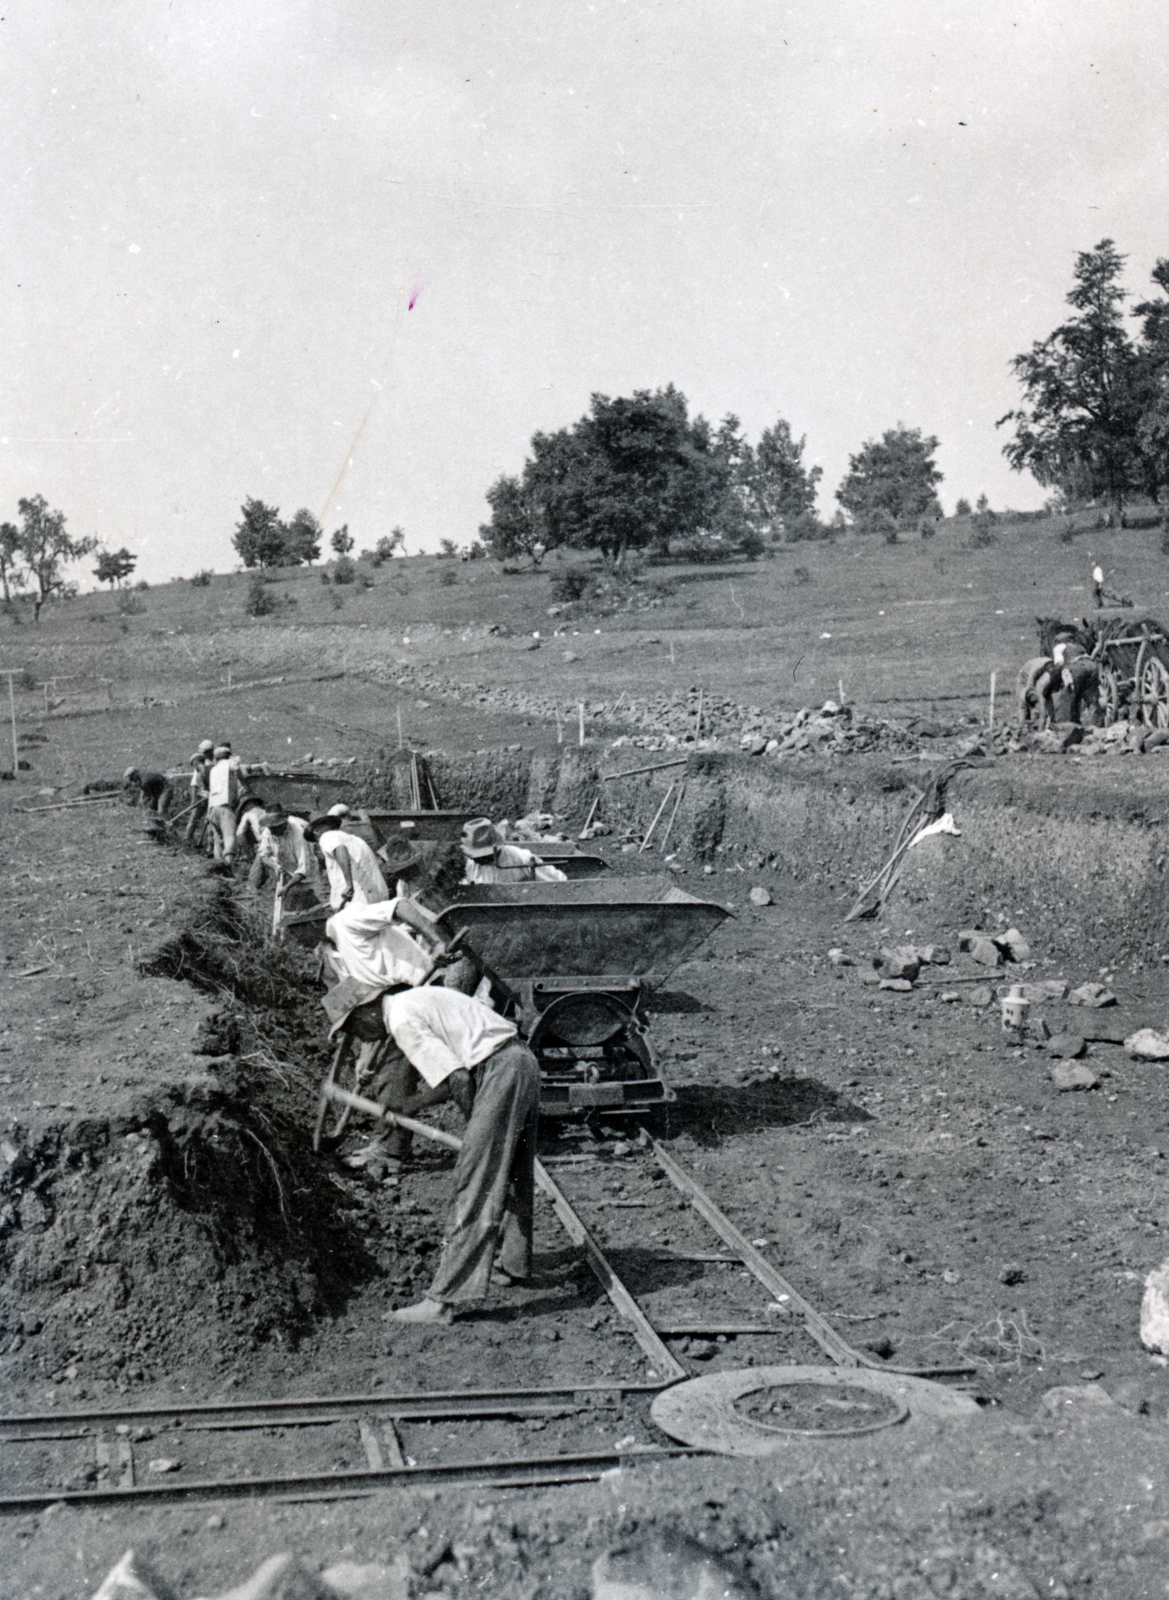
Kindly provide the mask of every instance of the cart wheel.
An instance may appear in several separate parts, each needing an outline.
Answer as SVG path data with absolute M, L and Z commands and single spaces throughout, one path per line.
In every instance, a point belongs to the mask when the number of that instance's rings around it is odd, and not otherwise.
M 1120 682 L 1115 668 L 1110 665 L 1103 665 L 1100 674 L 1098 696 L 1103 725 L 1110 726 L 1116 722 L 1120 711 Z
M 347 1080 L 356 1078 L 355 1055 L 349 1035 L 342 1033 L 328 1071 L 322 1084 L 312 1142 L 314 1151 L 319 1152 L 323 1143 L 333 1143 L 341 1137 L 348 1121 L 351 1108 L 332 1101 L 324 1091 L 332 1084 L 356 1091 L 356 1084 Z
M 1161 729 L 1169 727 L 1169 670 L 1159 657 L 1150 653 L 1145 661 L 1140 680 L 1141 720 L 1148 726 Z

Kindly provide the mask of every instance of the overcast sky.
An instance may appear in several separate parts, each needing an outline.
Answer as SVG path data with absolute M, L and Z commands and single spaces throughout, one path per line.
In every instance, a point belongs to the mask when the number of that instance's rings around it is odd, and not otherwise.
M 1128 285 L 1140 297 L 1157 256 L 1169 255 L 1169 13 L 1162 0 L 1018 3 L 1001 0 L 709 0 L 554 0 L 425 0 L 9 0 L 0 27 L 4 203 L 0 272 L 5 380 L 0 411 L 0 518 L 15 518 L 17 498 L 42 492 L 72 529 L 136 551 L 148 580 L 235 564 L 230 539 L 245 495 L 348 523 L 360 549 L 401 523 L 411 551 L 475 537 L 491 481 L 521 467 L 532 431 L 571 424 L 596 390 L 613 396 L 672 382 L 712 421 L 733 410 L 752 438 L 782 415 L 824 469 L 822 512 L 859 445 L 900 421 L 939 436 L 945 508 L 985 491 L 995 507 L 1040 505 L 1044 491 L 1007 469 L 993 422 L 1019 398 L 1007 362 L 1059 322 L 1076 252 L 1110 235 L 1129 256 Z

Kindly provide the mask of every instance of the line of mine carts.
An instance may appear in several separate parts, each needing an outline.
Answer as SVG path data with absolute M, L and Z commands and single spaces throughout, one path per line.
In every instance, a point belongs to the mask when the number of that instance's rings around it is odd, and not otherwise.
M 1019 720 L 1023 725 L 1043 729 L 1060 722 L 1103 727 L 1123 720 L 1150 729 L 1169 729 L 1169 632 L 1155 618 L 1122 616 L 1096 620 L 1037 618 L 1041 653 L 1027 661 L 1019 671 L 1017 686 Z
M 540 1066 L 542 1116 L 646 1115 L 674 1098 L 658 1061 L 650 1032 L 650 997 L 728 915 L 726 908 L 685 893 L 670 876 L 618 876 L 605 860 L 552 830 L 552 817 L 536 814 L 510 825 L 451 811 L 360 811 L 342 804 L 304 820 L 280 809 L 261 815 L 268 838 L 256 852 L 251 882 L 274 879 L 278 936 L 316 950 L 327 990 L 323 1001 L 334 1046 L 326 1082 L 398 1110 L 410 1098 L 414 1072 L 385 1033 L 381 1000 L 399 987 L 438 982 L 478 997 L 514 1021 Z M 336 1146 L 345 1134 L 350 1109 L 322 1094 L 315 1131 L 316 1147 Z M 387 1163 L 406 1153 L 407 1136 L 397 1133 L 372 1145 L 365 1164 Z M 304 846 L 324 860 L 327 882 L 291 881 L 305 858 Z M 375 869 L 385 887 L 380 895 L 370 876 Z

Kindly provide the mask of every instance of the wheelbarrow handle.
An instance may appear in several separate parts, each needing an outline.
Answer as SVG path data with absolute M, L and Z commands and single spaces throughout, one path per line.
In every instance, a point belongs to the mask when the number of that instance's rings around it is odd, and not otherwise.
M 442 967 L 449 961 L 468 932 L 468 927 L 464 926 L 458 930 L 446 945 L 444 953 L 433 961 L 426 975 L 418 986 L 425 986 L 434 982 Z

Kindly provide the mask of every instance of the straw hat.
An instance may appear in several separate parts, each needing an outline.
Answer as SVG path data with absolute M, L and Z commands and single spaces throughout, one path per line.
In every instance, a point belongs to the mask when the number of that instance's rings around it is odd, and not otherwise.
M 493 856 L 499 840 L 497 832 L 489 818 L 478 818 L 468 821 L 463 828 L 460 843 L 464 854 L 474 859 L 482 859 Z

